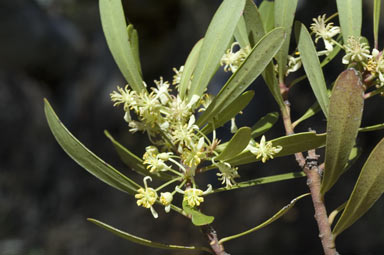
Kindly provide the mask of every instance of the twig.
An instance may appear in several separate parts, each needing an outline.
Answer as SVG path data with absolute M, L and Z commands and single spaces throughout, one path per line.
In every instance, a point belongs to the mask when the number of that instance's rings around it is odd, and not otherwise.
M 205 225 L 201 226 L 202 233 L 204 233 L 208 240 L 211 248 L 215 255 L 231 255 L 227 253 L 226 253 L 224 249 L 224 246 L 221 244 L 219 242 L 216 231 L 214 229 L 211 225 Z
M 323 197 L 320 192 L 321 178 L 321 167 L 318 166 L 318 157 L 313 149 L 308 152 L 307 160 L 304 156 L 302 152 L 295 153 L 295 157 L 298 164 L 303 170 L 307 176 L 307 184 L 310 190 L 311 195 L 315 212 L 315 218 L 318 226 L 319 232 L 319 237 L 321 241 L 325 255 L 336 255 L 337 253 L 335 245 L 327 215 L 326 208 L 323 199 Z M 288 135 L 294 134 L 294 130 L 292 124 L 290 116 L 290 108 L 289 103 L 286 99 L 285 104 L 285 108 L 281 108 L 284 126 L 287 134 Z

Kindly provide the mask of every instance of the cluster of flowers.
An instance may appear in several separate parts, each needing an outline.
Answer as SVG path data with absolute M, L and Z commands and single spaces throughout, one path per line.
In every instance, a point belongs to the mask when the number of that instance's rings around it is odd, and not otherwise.
M 166 212 L 170 212 L 174 194 L 179 193 L 183 195 L 183 200 L 191 207 L 199 206 L 204 200 L 203 196 L 212 192 L 212 186 L 208 184 L 208 189 L 204 191 L 197 188 L 194 178 L 198 166 L 204 161 L 209 162 L 220 171 L 216 174 L 220 182 L 228 188 L 235 184 L 235 178 L 239 177 L 238 169 L 227 162 L 214 160 L 218 154 L 217 147 L 220 141 L 216 137 L 215 132 L 212 139 L 203 134 L 195 123 L 195 113 L 206 109 L 211 101 L 209 95 L 205 94 L 201 97 L 193 96 L 191 100 L 182 97 L 177 93 L 183 70 L 183 66 L 179 69 L 173 69 L 175 73 L 172 85 L 161 78 L 154 82 L 156 86 L 149 92 L 145 90 L 139 92 L 129 89 L 128 85 L 124 88 L 119 87 L 110 94 L 115 106 L 122 105 L 124 110 L 124 119 L 128 124 L 130 133 L 143 132 L 147 133 L 152 145 L 147 146 L 143 158 L 143 162 L 149 173 L 144 179 L 144 187 L 137 190 L 136 198 L 138 206 L 150 209 L 154 217 L 159 216 L 152 206 L 157 202 L 164 206 Z M 264 135 L 259 144 L 252 140 L 246 149 L 264 162 L 280 151 L 281 147 L 273 147 L 271 142 L 266 142 Z M 235 42 L 224 56 L 221 63 L 226 71 L 230 70 L 235 72 L 250 52 L 250 47 L 232 53 Z M 149 174 L 155 174 L 160 172 L 168 172 L 174 176 L 171 180 L 155 189 L 148 186 L 148 181 L 152 180 Z M 179 182 L 172 191 L 157 193 L 174 182 Z

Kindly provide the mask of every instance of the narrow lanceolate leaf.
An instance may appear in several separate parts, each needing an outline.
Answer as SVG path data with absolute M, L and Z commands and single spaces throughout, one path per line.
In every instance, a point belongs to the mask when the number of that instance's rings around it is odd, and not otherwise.
M 251 133 L 251 137 L 254 138 L 260 136 L 266 132 L 271 128 L 272 128 L 274 124 L 275 124 L 279 117 L 279 113 L 275 112 L 270 112 L 272 113 L 269 113 L 263 117 L 258 120 L 251 128 L 252 132 Z
M 328 107 L 329 101 L 326 84 L 322 70 L 320 66 L 320 62 L 317 55 L 316 50 L 311 37 L 308 31 L 302 23 L 296 22 L 296 39 L 298 42 L 298 47 L 304 68 L 313 91 L 318 102 L 323 112 L 326 117 L 328 116 Z
M 120 70 L 130 86 L 137 91 L 145 90 L 140 72 L 141 68 L 139 67 L 140 63 L 137 62 L 137 49 L 136 41 L 137 39 L 133 33 L 127 33 L 127 26 L 122 5 L 121 0 L 99 0 L 99 4 L 102 27 L 110 50 Z M 132 39 L 128 36 L 132 34 Z
M 282 146 L 282 150 L 278 153 L 274 155 L 275 158 L 290 155 L 299 152 L 307 151 L 313 149 L 321 147 L 325 145 L 326 138 L 326 134 L 317 134 L 314 132 L 306 132 L 302 133 L 297 133 L 292 135 L 280 137 L 272 140 L 270 140 L 275 148 L 277 146 Z M 248 151 L 244 151 L 228 161 L 231 165 L 238 165 L 247 164 L 261 160 L 255 158 L 257 157 Z
M 121 191 L 133 194 L 141 187 L 139 185 L 121 173 L 101 159 L 89 150 L 69 132 L 59 119 L 46 99 L 44 108 L 46 117 L 50 128 L 56 140 L 67 154 L 77 163 L 90 173 L 107 184 Z
M 379 130 L 384 129 L 384 123 L 382 123 L 380 124 L 374 125 L 366 127 L 359 128 L 359 132 L 366 132 Z
M 378 37 L 380 20 L 381 0 L 374 0 L 373 21 L 374 27 L 373 25 L 374 41 L 374 47 L 377 48 L 378 46 Z
M 303 121 L 313 116 L 321 110 L 320 106 L 318 102 L 319 101 L 316 101 L 299 119 L 292 123 L 292 126 L 295 127 Z
M 131 44 L 132 51 L 135 59 L 135 63 L 136 63 L 140 74 L 142 77 L 142 73 L 140 61 L 139 46 L 139 42 L 138 33 L 136 29 L 135 30 L 132 24 L 129 24 L 127 28 L 128 36 L 129 40 Z
M 258 230 L 266 226 L 267 226 L 280 218 L 284 215 L 294 206 L 297 201 L 309 195 L 310 195 L 310 193 L 306 193 L 306 194 L 301 195 L 292 200 L 289 204 L 285 206 L 270 218 L 264 222 L 257 226 L 241 233 L 231 236 L 223 238 L 219 241 L 220 244 L 246 235 Z
M 245 0 L 239 0 L 235 1 L 231 0 L 224 0 L 215 14 L 211 22 L 205 35 L 203 44 L 201 48 L 198 60 L 191 84 L 191 88 L 188 94 L 188 98 L 191 99 L 193 95 L 201 96 L 205 90 L 210 80 L 216 71 L 218 65 L 230 42 L 245 5 Z
M 226 160 L 234 157 L 245 149 L 249 143 L 251 139 L 251 129 L 248 127 L 243 127 L 239 129 L 238 130 L 227 144 L 227 145 L 223 150 L 215 159 L 216 160 Z
M 268 64 L 281 46 L 285 35 L 283 28 L 276 28 L 264 36 L 251 51 L 249 55 L 239 68 L 230 78 L 211 103 L 207 109 L 200 117 L 197 121 L 197 125 L 201 126 L 206 123 L 211 121 L 214 117 L 231 104 L 237 97 L 241 95 L 254 80 L 258 77 Z
M 341 27 L 341 32 L 343 36 L 345 43 L 350 36 L 358 37 L 361 33 L 362 21 L 362 0 L 336 0 L 339 18 L 339 22 Z
M 254 96 L 254 91 L 250 90 L 245 92 L 241 95 L 219 114 L 215 117 L 213 119 L 213 125 L 212 122 L 208 124 L 200 131 L 204 133 L 204 134 L 208 134 L 214 130 L 220 127 L 229 121 L 243 110 L 250 102 Z
M 331 94 L 329 109 L 329 115 L 327 125 L 327 133 L 325 159 L 325 167 L 321 190 L 322 194 L 325 194 L 336 182 L 342 173 L 354 144 L 360 126 L 364 102 L 363 95 L 363 89 L 360 76 L 354 69 L 348 69 L 340 74 L 336 81 Z
M 384 139 L 382 139 L 376 146 L 371 153 L 364 165 L 350 197 L 344 210 L 333 231 L 335 237 L 349 227 L 367 212 L 381 196 L 384 192 Z
M 179 94 L 181 98 L 184 98 L 186 94 L 188 87 L 190 84 L 192 77 L 192 75 L 195 69 L 199 55 L 200 51 L 203 41 L 203 39 L 200 39 L 194 46 L 191 51 L 187 58 L 186 62 L 185 62 L 183 71 L 180 79 L 179 90 Z
M 246 26 L 248 38 L 249 38 L 250 46 L 253 47 L 265 34 L 265 32 L 261 16 L 253 0 L 247 0 L 245 6 L 243 15 Z M 271 28 L 268 32 L 274 28 L 272 26 Z M 272 21 L 273 19 L 273 13 L 272 15 Z
M 192 222 L 195 226 L 201 226 L 209 224 L 213 222 L 214 221 L 214 217 L 212 216 L 205 215 L 195 208 L 188 205 L 187 201 L 183 201 L 182 206 L 186 214 L 191 216 Z
M 143 160 L 130 151 L 125 147 L 114 139 L 108 131 L 104 131 L 105 135 L 110 139 L 118 154 L 120 158 L 123 162 L 125 164 L 133 170 L 138 173 L 144 176 L 150 176 L 154 178 L 158 178 L 162 179 L 167 180 L 172 178 L 172 176 L 168 174 L 160 172 L 156 173 L 150 173 L 148 169 L 144 166 L 143 161 Z
M 134 243 L 154 248 L 162 249 L 175 250 L 203 250 L 209 252 L 211 251 L 208 248 L 204 247 L 187 246 L 173 245 L 165 244 L 156 242 L 136 236 L 118 229 L 100 221 L 95 219 L 90 218 L 86 219 L 96 225 L 105 229 L 120 237 L 130 241 Z
M 294 18 L 298 0 L 275 0 L 274 9 L 274 17 L 275 27 L 284 27 L 287 34 L 286 38 L 283 45 L 277 54 L 276 58 L 278 65 L 278 69 L 279 81 L 281 82 L 284 80 L 287 68 L 287 59 L 289 48 L 290 38 Z
M 234 36 L 237 42 L 239 42 L 240 46 L 243 47 L 250 45 L 249 39 L 248 38 L 247 27 L 244 19 L 244 15 L 240 17 L 239 21 L 234 33 Z
M 224 187 L 216 189 L 211 193 L 208 194 L 210 194 L 237 189 L 242 188 L 252 187 L 253 186 L 265 184 L 282 181 L 294 179 L 304 177 L 306 176 L 304 172 L 302 171 L 300 172 L 293 172 L 282 174 L 264 177 L 259 178 L 237 183 L 229 187 Z
M 268 32 L 274 28 L 274 4 L 276 4 L 272 1 L 265 0 L 260 4 L 259 9 L 259 13 L 260 11 L 262 21 L 264 26 L 265 32 Z

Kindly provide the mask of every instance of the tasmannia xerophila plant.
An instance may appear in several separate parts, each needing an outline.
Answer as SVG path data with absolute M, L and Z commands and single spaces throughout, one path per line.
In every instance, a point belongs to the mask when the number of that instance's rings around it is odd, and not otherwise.
M 127 83 L 116 88 L 110 95 L 112 103 L 122 114 L 122 123 L 130 133 L 146 133 L 149 142 L 140 156 L 134 154 L 106 132 L 122 161 L 137 174 L 137 179 L 129 178 L 94 154 L 70 133 L 56 115 L 49 103 L 45 99 L 45 113 L 50 128 L 57 141 L 69 156 L 87 171 L 105 183 L 131 196 L 138 206 L 143 208 L 143 213 L 152 213 L 155 222 L 157 217 L 166 217 L 171 210 L 189 219 L 192 224 L 201 229 L 207 240 L 207 245 L 202 247 L 160 243 L 130 234 L 95 219 L 89 221 L 119 236 L 136 243 L 154 248 L 189 251 L 193 253 L 228 254 L 224 244 L 265 227 L 277 220 L 291 209 L 298 200 L 311 197 L 319 234 L 314 233 L 313 237 L 319 236 L 325 255 L 337 255 L 335 238 L 366 213 L 380 197 L 384 190 L 384 138 L 375 146 L 361 169 L 360 174 L 347 201 L 341 201 L 339 208 L 326 208 L 325 203 L 326 194 L 360 154 L 356 140 L 359 133 L 384 129 L 384 123 L 361 128 L 361 122 L 365 101 L 384 92 L 384 62 L 383 51 L 378 48 L 380 1 L 373 0 L 373 43 L 361 34 L 362 20 L 362 0 L 337 0 L 337 13 L 321 15 L 313 18 L 313 24 L 303 24 L 295 20 L 295 11 L 299 0 L 286 0 L 264 1 L 257 7 L 252 0 L 223 0 L 215 13 L 203 38 L 194 45 L 183 65 L 173 69 L 175 73 L 172 82 L 161 77 L 148 86 L 142 74 L 139 54 L 138 33 L 132 24 L 127 24 L 122 6 L 121 0 L 99 0 L 102 27 L 107 43 L 116 63 Z M 214 228 L 215 220 L 214 216 L 204 214 L 201 207 L 207 197 L 223 191 L 228 192 L 261 184 L 305 177 L 309 193 L 299 195 L 277 212 L 272 212 L 269 219 L 241 233 L 221 238 Z M 237 127 L 236 118 L 251 101 L 257 92 L 247 89 L 261 74 L 281 113 L 268 113 L 251 127 Z M 242 166 L 250 163 L 267 164 L 276 157 L 289 157 L 296 161 L 300 171 L 240 181 Z M 304 86 L 310 86 L 317 100 L 298 120 L 291 120 L 288 96 L 291 88 L 300 82 Z M 312 131 L 295 133 L 295 127 L 316 114 L 324 116 L 325 134 Z M 342 55 L 339 77 L 333 82 L 327 85 L 322 68 L 338 55 Z M 231 74 L 216 96 L 209 94 L 207 89 L 213 76 L 220 68 Z M 278 137 L 267 139 L 267 132 L 281 115 L 285 133 Z M 215 183 L 202 186 L 195 177 L 212 171 L 216 173 L 217 179 Z M 216 130 L 230 121 L 231 138 L 226 140 L 217 136 Z M 305 75 L 293 80 L 288 77 L 303 67 Z M 317 155 L 316 149 L 326 147 L 324 160 Z M 295 39 L 296 45 L 290 45 L 292 35 Z M 154 187 L 154 178 L 161 185 Z M 166 212 L 159 214 L 160 209 Z

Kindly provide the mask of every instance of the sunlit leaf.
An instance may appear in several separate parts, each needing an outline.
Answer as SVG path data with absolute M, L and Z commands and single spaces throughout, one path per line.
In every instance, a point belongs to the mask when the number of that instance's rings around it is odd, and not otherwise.
M 311 37 L 308 31 L 303 24 L 297 22 L 295 27 L 296 35 L 296 39 L 298 42 L 298 47 L 304 68 L 309 81 L 316 98 L 323 112 L 326 117 L 328 116 L 328 109 L 329 99 L 326 85 L 325 80 L 316 51 L 316 49 L 314 45 Z
M 274 155 L 275 158 L 290 155 L 299 152 L 308 151 L 308 150 L 321 147 L 325 145 L 326 134 L 317 134 L 314 132 L 306 132 L 302 133 L 297 133 L 292 135 L 280 137 L 272 140 L 270 140 L 275 148 L 277 146 L 282 146 L 282 150 L 278 153 Z M 231 165 L 238 165 L 247 164 L 261 160 L 255 158 L 257 157 L 248 151 L 244 151 L 228 161 Z
M 188 246 L 172 245 L 165 244 L 156 242 L 133 235 L 118 229 L 100 221 L 95 219 L 89 218 L 87 220 L 95 224 L 100 227 L 105 229 L 120 237 L 130 241 L 134 243 L 154 248 L 173 250 L 192 250 L 196 251 L 201 250 L 210 252 L 210 249 L 203 247 Z
M 231 236 L 220 239 L 219 242 L 221 244 L 228 241 L 244 236 L 260 229 L 267 226 L 280 218 L 284 215 L 294 206 L 297 201 L 309 195 L 310 195 L 310 193 L 306 193 L 306 194 L 301 195 L 292 200 L 289 204 L 285 206 L 270 218 L 259 225 L 255 227 L 241 233 Z
M 350 197 L 342 214 L 333 230 L 334 237 L 336 236 L 348 228 L 368 211 L 381 196 L 384 192 L 384 139 L 382 139 L 376 146 L 371 153 L 364 165 Z
M 336 81 L 331 94 L 329 109 L 329 115 L 327 125 L 327 133 L 325 157 L 325 167 L 321 190 L 322 194 L 325 194 L 336 182 L 342 173 L 354 144 L 360 126 L 364 102 L 363 95 L 363 89 L 360 76 L 354 69 L 348 69 L 340 74 Z
M 237 131 L 231 139 L 227 144 L 223 151 L 216 157 L 215 156 L 215 160 L 226 160 L 234 157 L 245 149 L 249 143 L 251 139 L 251 129 L 248 127 L 243 127 L 237 130 Z
M 201 48 L 191 84 L 191 88 L 188 94 L 188 98 L 191 99 L 193 95 L 201 96 L 205 90 L 209 82 L 216 70 L 220 60 L 224 54 L 232 37 L 245 5 L 245 0 L 239 0 L 235 1 L 231 0 L 224 0 L 216 12 L 209 26 L 204 38 Z
M 284 80 L 287 68 L 287 58 L 288 54 L 291 35 L 292 26 L 298 1 L 299 0 L 274 0 L 274 19 L 275 27 L 284 27 L 287 36 L 285 40 L 276 57 L 277 62 L 278 66 L 278 70 L 279 82 L 281 82 Z
M 200 226 L 209 224 L 213 222 L 214 221 L 214 217 L 212 216 L 205 215 L 195 208 L 188 205 L 187 201 L 183 201 L 182 205 L 183 209 L 187 214 L 191 216 L 192 222 L 195 226 Z
M 339 21 L 342 35 L 345 43 L 349 37 L 352 36 L 358 37 L 361 33 L 362 19 L 362 0 L 336 0 L 339 17 Z
M 259 119 L 251 128 L 252 131 L 251 136 L 253 138 L 260 136 L 266 132 L 271 128 L 272 128 L 274 124 L 275 124 L 279 117 L 279 113 L 277 112 L 271 112 Z
M 46 99 L 44 101 L 44 108 L 47 121 L 52 132 L 56 140 L 66 153 L 76 162 L 91 174 L 107 184 L 121 191 L 133 194 L 141 187 L 139 185 L 121 173 L 101 159 L 88 149 L 69 132 L 59 119 Z
M 380 20 L 381 0 L 374 0 L 373 23 L 374 24 L 373 27 L 374 40 L 374 44 L 377 49 L 378 45 L 378 39 Z
M 213 131 L 214 127 L 216 129 L 220 127 L 229 121 L 245 108 L 250 102 L 254 96 L 254 91 L 250 90 L 245 92 L 241 95 L 234 101 L 228 107 L 222 111 L 215 117 L 213 119 L 213 126 L 212 123 L 207 124 L 201 131 L 205 134 L 208 134 Z
M 197 125 L 201 126 L 205 123 L 209 122 L 219 113 L 225 109 L 239 96 L 244 92 L 247 88 L 260 74 L 268 64 L 281 46 L 285 35 L 282 28 L 276 28 L 262 38 L 252 50 L 250 54 L 239 68 L 230 78 L 210 104 L 206 111 L 201 115 L 197 121 Z
M 240 18 L 237 26 L 234 33 L 234 36 L 237 42 L 239 42 L 240 46 L 243 47 L 250 45 L 249 38 L 248 40 L 247 28 L 245 23 L 244 16 L 241 16 Z
M 260 4 L 259 9 L 259 11 L 261 15 L 262 22 L 264 26 L 264 30 L 267 32 L 268 32 L 274 28 L 274 4 L 276 4 L 272 1 L 265 0 Z
M 130 151 L 125 147 L 114 139 L 108 131 L 104 131 L 105 135 L 110 139 L 118 154 L 120 158 L 123 162 L 125 164 L 133 170 L 140 174 L 144 176 L 150 176 L 154 178 L 158 178 L 162 179 L 167 180 L 172 178 L 172 176 L 166 173 L 161 172 L 155 173 L 150 173 L 148 169 L 144 166 L 143 161 L 143 160 Z
M 232 190 L 242 188 L 252 187 L 253 186 L 265 184 L 282 181 L 288 180 L 305 177 L 306 176 L 304 172 L 302 171 L 300 172 L 293 172 L 282 174 L 264 177 L 254 179 L 242 182 L 237 183 L 229 187 L 225 187 L 216 189 L 211 194 L 219 192 Z
M 194 46 L 191 51 L 187 58 L 187 59 L 184 65 L 184 69 L 181 76 L 180 80 L 179 89 L 179 94 L 181 98 L 184 98 L 189 85 L 190 85 L 191 79 L 196 66 L 200 51 L 203 41 L 203 39 L 200 39 Z
M 137 55 L 138 54 L 137 35 L 135 36 L 133 31 L 129 33 L 129 27 L 127 33 L 127 26 L 122 5 L 121 0 L 99 0 L 99 4 L 102 27 L 110 50 L 117 65 L 130 86 L 136 91 L 140 91 L 145 89 L 141 75 L 141 70 Z M 132 34 L 132 39 L 128 36 Z

